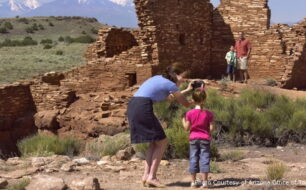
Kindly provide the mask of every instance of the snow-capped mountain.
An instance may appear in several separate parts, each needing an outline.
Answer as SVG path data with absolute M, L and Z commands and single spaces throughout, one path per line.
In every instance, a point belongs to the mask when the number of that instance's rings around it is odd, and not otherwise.
M 14 12 L 20 12 L 29 10 L 38 8 L 40 6 L 40 2 L 39 4 L 38 0 L 8 0 L 3 2 L 2 2 L 0 7 L 3 8 L 3 7 L 7 8 L 11 11 Z
M 0 0 L 0 17 L 11 17 L 19 15 L 20 16 L 80 16 L 93 17 L 97 18 L 100 22 L 112 25 L 127 27 L 137 27 L 137 19 L 134 6 L 133 4 L 133 0 Z

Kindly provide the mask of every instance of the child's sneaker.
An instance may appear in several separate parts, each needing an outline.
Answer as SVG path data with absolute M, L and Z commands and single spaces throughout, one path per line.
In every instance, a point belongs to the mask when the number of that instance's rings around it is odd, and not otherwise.
M 202 183 L 200 181 L 194 180 L 196 181 L 191 182 L 191 186 L 192 188 L 196 188 L 200 187 Z
M 208 188 L 209 186 L 208 185 L 208 181 L 202 181 L 202 186 L 200 187 L 204 188 Z

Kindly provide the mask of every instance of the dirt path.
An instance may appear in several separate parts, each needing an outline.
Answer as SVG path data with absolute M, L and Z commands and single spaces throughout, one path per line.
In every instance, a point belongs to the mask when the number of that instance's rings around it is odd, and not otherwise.
M 213 174 L 210 175 L 210 179 L 213 184 L 212 189 L 249 189 L 253 190 L 268 189 L 263 186 L 258 184 L 266 183 L 266 175 L 265 171 L 269 163 L 273 160 L 277 160 L 283 162 L 287 167 L 287 172 L 284 178 L 285 182 L 293 183 L 297 180 L 303 180 L 305 187 L 275 185 L 269 188 L 277 190 L 282 189 L 295 189 L 299 190 L 306 189 L 306 146 L 290 146 L 292 147 L 264 148 L 249 147 L 238 149 L 244 152 L 244 159 L 236 162 L 229 161 L 217 162 L 218 166 L 220 167 L 221 173 Z M 143 161 L 125 163 L 121 161 L 117 162 L 116 166 L 121 166 L 126 168 L 118 173 L 95 168 L 95 169 L 82 170 L 77 173 L 57 173 L 51 174 L 62 178 L 66 181 L 70 181 L 76 178 L 76 176 L 92 176 L 98 178 L 102 187 L 107 190 L 139 190 L 150 189 L 142 186 L 140 181 L 143 169 Z M 168 165 L 161 165 L 158 175 L 161 181 L 168 185 L 165 189 L 173 190 L 190 189 L 190 180 L 188 170 L 188 160 L 179 159 L 177 160 L 171 160 Z M 226 148 L 221 150 L 222 152 L 235 149 L 231 148 Z M 254 185 L 251 185 L 244 184 L 248 182 Z

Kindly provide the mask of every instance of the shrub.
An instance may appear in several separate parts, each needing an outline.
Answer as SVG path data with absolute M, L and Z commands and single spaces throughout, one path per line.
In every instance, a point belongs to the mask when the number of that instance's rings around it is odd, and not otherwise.
M 288 141 L 299 142 L 304 142 L 306 138 L 306 100 L 300 100 L 292 101 L 288 98 L 283 96 L 278 96 L 265 92 L 247 90 L 243 90 L 240 97 L 236 98 L 232 97 L 225 97 L 221 95 L 215 90 L 207 90 L 208 97 L 204 107 L 210 110 L 215 114 L 214 123 L 216 130 L 212 135 L 216 142 L 221 141 L 228 141 L 236 145 L 248 145 L 257 144 L 273 146 L 278 145 L 285 145 Z M 173 135 L 183 136 L 180 130 L 181 120 L 186 110 L 176 102 L 164 102 L 154 105 L 154 111 L 157 116 L 169 129 L 167 129 L 170 136 Z M 176 150 L 182 150 L 181 158 L 185 153 L 187 148 L 183 148 L 175 149 L 175 146 L 180 147 L 178 146 L 188 147 L 181 144 L 175 144 L 175 140 L 171 139 L 169 152 L 171 152 L 173 156 L 177 156 Z
M 266 171 L 267 179 L 271 181 L 274 180 L 281 180 L 284 176 L 285 173 L 287 169 L 285 165 L 282 163 L 275 162 L 273 163 L 267 167 Z
M 1 27 L 0 29 L 0 33 L 5 34 L 3 33 L 8 33 L 7 29 L 5 27 Z
M 266 84 L 268 86 L 277 86 L 277 81 L 274 79 L 267 79 Z
M 256 108 L 265 109 L 271 106 L 276 100 L 276 95 L 270 94 L 272 93 L 257 91 L 253 91 L 245 89 L 241 92 L 241 94 L 239 98 L 239 104 L 242 105 L 249 105 L 256 109 Z
M 223 91 L 224 91 L 228 88 L 227 81 L 226 79 L 222 79 L 220 82 L 220 90 Z
M 31 37 L 28 36 L 23 39 L 22 44 L 23 46 L 36 45 L 38 44 L 37 41 L 33 40 Z
M 141 154 L 145 155 L 149 146 L 149 143 L 143 143 L 141 144 L 136 144 L 135 147 L 136 152 L 140 152 Z
M 62 42 L 65 41 L 64 37 L 60 36 L 58 39 L 58 41 Z
M 43 25 L 41 24 L 38 25 L 38 26 L 40 30 L 44 30 L 45 29 Z
M 9 22 L 5 22 L 4 25 L 4 27 L 10 30 L 12 30 L 13 29 L 13 25 Z
M 73 42 L 78 43 L 91 43 L 95 41 L 92 37 L 88 35 L 83 35 L 85 36 L 80 36 L 73 39 Z
M 55 154 L 60 155 L 75 155 L 79 153 L 80 151 L 81 145 L 80 147 L 80 142 L 74 138 L 69 137 L 69 138 L 62 139 L 56 136 L 40 135 L 36 135 L 34 136 L 28 137 L 20 141 L 17 145 L 19 149 L 19 150 L 24 157 L 33 156 L 47 156 Z
M 86 32 L 84 31 L 82 31 L 82 34 L 86 35 Z
M 53 27 L 55 25 L 51 22 L 49 22 L 49 26 Z
M 232 151 L 226 152 L 222 154 L 221 155 L 220 159 L 223 161 L 229 160 L 234 161 L 238 161 L 244 158 L 244 152 L 236 150 L 234 151 Z
M 34 31 L 32 27 L 28 27 L 24 30 L 28 33 L 34 33 Z
M 94 28 L 92 28 L 91 31 L 93 34 L 98 34 L 98 30 Z
M 20 180 L 16 183 L 13 183 L 8 185 L 7 190 L 24 190 L 27 185 L 29 185 L 30 181 L 30 180 L 29 178 L 25 178 Z
M 65 53 L 61 50 L 57 50 L 56 53 L 56 55 L 63 55 Z
M 38 31 L 39 29 L 37 23 L 35 23 L 31 26 L 34 31 Z
M 72 43 L 73 43 L 73 38 L 69 37 L 71 36 L 66 36 L 65 38 L 65 42 L 69 44 Z
M 174 127 L 172 128 L 166 129 L 165 131 L 169 141 L 169 147 L 166 153 L 166 155 L 170 157 L 171 158 L 188 158 L 189 152 L 189 141 L 188 139 L 189 133 L 183 130 L 183 128 L 180 128 Z
M 154 111 L 159 120 L 166 122 L 168 124 L 170 124 L 171 121 L 174 116 L 175 112 L 176 112 L 176 108 L 172 106 L 169 106 L 172 104 L 164 100 L 164 102 L 157 103 L 153 105 L 154 109 Z
M 29 20 L 26 18 L 22 18 L 18 19 L 18 21 L 24 23 L 25 24 L 29 24 Z
M 124 133 L 113 136 L 103 136 L 103 139 L 101 140 L 97 140 L 90 142 L 87 143 L 85 148 L 85 152 L 86 156 L 94 158 L 100 158 L 103 156 L 110 155 L 110 156 L 114 155 L 120 150 L 122 150 L 126 148 L 130 145 L 130 140 L 129 135 L 125 134 L 122 134 Z M 101 138 L 102 137 L 98 138 L 101 139 Z
M 221 170 L 217 162 L 213 161 L 211 161 L 210 164 L 210 172 L 213 173 L 221 173 Z
M 217 147 L 216 144 L 212 143 L 211 142 L 210 151 L 210 156 L 211 160 L 215 160 L 215 161 L 220 159 L 220 155 Z
M 6 39 L 2 44 L 1 42 L 1 46 L 13 47 L 16 46 L 24 46 L 37 45 L 37 41 L 34 40 L 30 37 L 25 37 L 24 39 L 20 41 L 18 40 L 14 40 Z
M 53 46 L 49 44 L 45 44 L 47 45 L 44 45 L 43 49 L 51 49 Z
M 41 40 L 40 44 L 52 44 L 54 42 L 50 39 L 45 39 Z

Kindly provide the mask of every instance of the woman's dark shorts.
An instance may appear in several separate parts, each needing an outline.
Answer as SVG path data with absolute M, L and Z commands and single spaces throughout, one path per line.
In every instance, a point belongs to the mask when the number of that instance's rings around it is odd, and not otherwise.
M 153 103 L 151 99 L 150 98 L 142 97 L 132 97 L 132 98 L 129 102 L 127 112 L 130 129 L 131 135 L 131 140 L 132 144 L 153 142 L 162 140 L 166 138 L 166 136 L 162 127 L 160 123 L 154 114 L 153 109 Z

